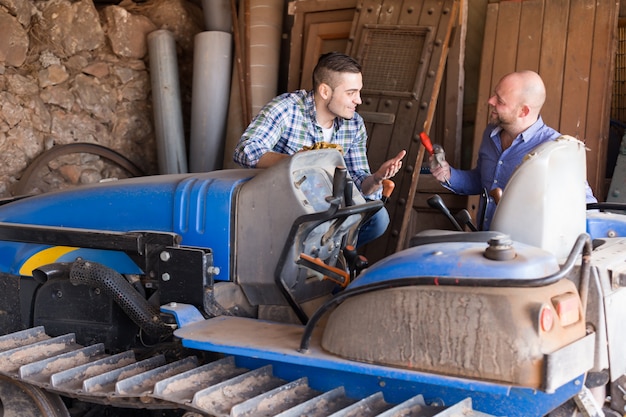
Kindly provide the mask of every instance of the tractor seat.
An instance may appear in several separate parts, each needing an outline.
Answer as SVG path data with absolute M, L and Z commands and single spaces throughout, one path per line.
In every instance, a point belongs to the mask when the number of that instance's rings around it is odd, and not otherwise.
M 567 257 L 578 236 L 586 231 L 586 149 L 584 143 L 570 136 L 563 135 L 553 141 L 543 143 L 525 157 L 523 162 L 513 174 L 504 190 L 495 212 L 490 229 L 509 235 L 512 240 L 539 247 L 552 253 L 559 259 Z

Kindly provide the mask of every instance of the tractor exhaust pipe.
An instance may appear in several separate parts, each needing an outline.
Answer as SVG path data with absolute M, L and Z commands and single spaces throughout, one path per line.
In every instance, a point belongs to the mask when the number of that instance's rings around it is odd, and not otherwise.
M 172 332 L 173 329 L 161 321 L 159 311 L 140 295 L 124 277 L 116 271 L 101 264 L 83 260 L 77 260 L 71 265 L 69 277 L 70 282 L 76 285 L 83 284 L 99 288 L 114 300 L 131 319 L 135 323 L 147 334 L 151 336 L 161 336 Z

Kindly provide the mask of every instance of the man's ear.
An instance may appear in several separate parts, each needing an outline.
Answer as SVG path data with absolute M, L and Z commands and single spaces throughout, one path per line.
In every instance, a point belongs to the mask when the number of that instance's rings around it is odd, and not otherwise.
M 328 84 L 324 83 L 320 83 L 318 87 L 318 92 L 321 98 L 325 100 L 329 98 L 330 97 L 332 93 L 332 89 L 331 88 Z
M 530 112 L 530 107 L 527 105 L 522 105 L 521 109 L 520 110 L 520 117 L 526 117 Z

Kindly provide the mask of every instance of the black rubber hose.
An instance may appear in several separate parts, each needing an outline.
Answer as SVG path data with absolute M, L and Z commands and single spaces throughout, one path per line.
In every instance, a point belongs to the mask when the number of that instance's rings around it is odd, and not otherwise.
M 116 271 L 101 264 L 78 259 L 72 265 L 70 271 L 70 281 L 74 284 L 83 284 L 99 288 L 114 300 L 131 319 L 135 323 L 147 334 L 151 336 L 163 336 L 172 332 L 172 328 L 161 321 L 158 309 L 153 306 L 135 290 L 131 284 L 120 274 Z
M 558 272 L 547 276 L 533 279 L 523 280 L 511 278 L 495 278 L 491 279 L 479 278 L 437 277 L 425 276 L 384 281 L 361 286 L 341 292 L 325 303 L 314 313 L 306 324 L 301 340 L 299 351 L 303 353 L 307 353 L 310 343 L 310 338 L 317 323 L 327 311 L 349 298 L 358 295 L 386 289 L 410 286 L 427 285 L 475 287 L 507 287 L 526 288 L 550 285 L 564 278 L 572 269 L 581 250 L 583 254 L 581 266 L 581 301 L 586 303 L 588 291 L 584 286 L 588 285 L 592 244 L 590 236 L 585 233 L 578 237 L 566 261 Z

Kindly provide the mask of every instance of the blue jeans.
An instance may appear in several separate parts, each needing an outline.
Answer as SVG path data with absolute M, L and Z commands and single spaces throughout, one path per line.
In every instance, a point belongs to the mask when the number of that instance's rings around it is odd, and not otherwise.
M 359 232 L 357 240 L 357 247 L 360 247 L 381 236 L 386 230 L 390 222 L 389 215 L 385 207 L 382 207 L 369 219 L 363 224 Z

